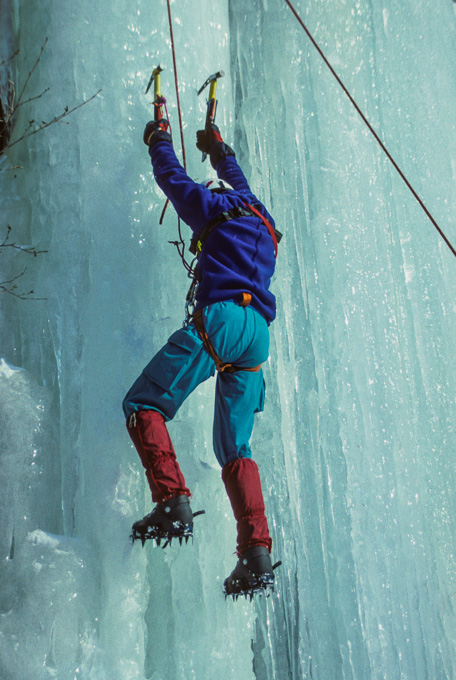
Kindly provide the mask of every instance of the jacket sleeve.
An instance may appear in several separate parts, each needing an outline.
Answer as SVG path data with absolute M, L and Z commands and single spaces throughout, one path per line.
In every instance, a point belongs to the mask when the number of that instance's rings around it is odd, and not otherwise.
M 216 215 L 223 212 L 223 208 L 219 209 L 217 196 L 214 196 L 202 186 L 192 180 L 179 162 L 172 146 L 169 142 L 163 141 L 154 145 L 149 151 L 152 163 L 155 178 L 159 186 L 171 202 L 180 218 L 197 233 Z
M 239 192 L 247 203 L 254 204 L 257 208 L 274 227 L 275 225 L 274 220 L 264 205 L 251 190 L 243 172 L 238 163 L 234 155 L 228 155 L 218 162 L 216 169 L 218 177 L 223 180 L 229 183 L 235 190 Z
M 236 159 L 234 155 L 228 155 L 221 160 L 217 165 L 216 169 L 219 179 L 226 181 L 237 191 L 251 195 L 252 195 L 248 182 Z

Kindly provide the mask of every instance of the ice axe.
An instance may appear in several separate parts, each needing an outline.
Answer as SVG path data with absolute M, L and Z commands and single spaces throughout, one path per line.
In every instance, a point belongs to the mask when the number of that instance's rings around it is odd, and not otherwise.
M 153 70 L 145 92 L 146 95 L 148 93 L 153 83 L 154 85 L 154 99 L 153 103 L 154 107 L 154 120 L 157 121 L 164 118 L 163 108 L 166 104 L 166 99 L 162 96 L 161 91 L 161 79 L 160 75 L 163 70 L 163 68 L 159 65 Z
M 159 64 L 153 71 L 148 83 L 145 93 L 147 95 L 153 83 L 154 85 L 154 98 L 153 102 L 154 108 L 154 120 L 157 122 L 165 118 L 163 109 L 165 107 L 166 119 L 170 128 L 169 117 L 166 108 L 166 100 L 161 93 L 161 77 L 160 75 L 163 69 Z M 160 226 L 161 225 L 170 199 L 167 199 L 164 206 L 159 222 Z
M 224 76 L 224 71 L 221 70 L 216 73 L 208 77 L 197 93 L 199 96 L 207 86 L 210 85 L 209 93 L 209 97 L 207 101 L 207 109 L 205 127 L 206 134 L 209 134 L 212 125 L 215 121 L 217 105 L 216 92 L 218 79 Z M 204 162 L 207 156 L 207 154 L 203 152 L 202 157 L 202 162 Z

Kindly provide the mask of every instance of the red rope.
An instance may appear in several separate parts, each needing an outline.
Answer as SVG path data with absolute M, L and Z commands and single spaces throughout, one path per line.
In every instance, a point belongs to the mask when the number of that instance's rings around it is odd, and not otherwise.
M 174 69 L 175 84 L 177 103 L 179 120 L 181 141 L 183 158 L 183 166 L 186 171 L 186 158 L 184 140 L 183 131 L 183 127 L 179 93 L 176 60 L 173 34 L 172 23 L 171 11 L 170 4 L 170 0 L 167 0 L 169 23 L 171 43 Z
M 396 162 L 378 135 L 361 110 L 351 94 L 332 66 L 322 50 L 290 1 L 291 0 L 285 0 L 298 21 L 321 56 L 335 78 L 347 96 L 361 118 L 368 128 L 394 167 L 419 204 L 454 256 L 456 256 L 456 250 L 453 246 L 440 227 L 435 219 L 427 208 L 424 203 Z

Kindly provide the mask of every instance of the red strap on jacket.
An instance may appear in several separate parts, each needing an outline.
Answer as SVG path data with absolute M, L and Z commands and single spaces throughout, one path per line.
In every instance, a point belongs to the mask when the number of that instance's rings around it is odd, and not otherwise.
M 277 258 L 278 250 L 278 243 L 276 235 L 274 229 L 268 220 L 256 209 L 251 205 L 247 204 L 250 209 L 261 219 L 267 228 L 273 240 L 275 253 L 275 258 Z

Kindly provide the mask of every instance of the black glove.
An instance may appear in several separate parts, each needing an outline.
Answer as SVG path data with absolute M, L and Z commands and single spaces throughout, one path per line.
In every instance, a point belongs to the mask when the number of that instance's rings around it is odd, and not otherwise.
M 235 156 L 235 152 L 227 144 L 223 142 L 219 129 L 215 124 L 211 124 L 210 130 L 207 133 L 206 130 L 201 130 L 197 131 L 197 140 L 196 145 L 199 150 L 210 155 L 211 164 L 215 170 L 217 165 L 225 156 Z
M 204 153 L 209 154 L 211 150 L 212 146 L 215 142 L 223 142 L 219 129 L 215 124 L 211 124 L 209 131 L 203 130 L 199 130 L 196 134 L 197 138 L 196 145 L 199 150 Z
M 169 125 L 168 121 L 165 119 L 161 119 L 158 121 L 149 121 L 146 126 L 144 132 L 143 139 L 145 144 L 150 148 L 156 143 L 160 141 L 167 141 L 172 143 L 172 138 L 168 131 Z
M 231 156 L 235 157 L 235 152 L 229 145 L 222 141 L 222 142 L 216 141 L 212 143 L 210 151 L 210 160 L 212 167 L 216 170 L 219 162 L 228 156 Z

